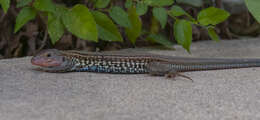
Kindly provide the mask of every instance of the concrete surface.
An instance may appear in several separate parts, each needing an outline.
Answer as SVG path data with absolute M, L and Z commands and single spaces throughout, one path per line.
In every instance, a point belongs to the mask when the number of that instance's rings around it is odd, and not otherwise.
M 0 60 L 0 120 L 260 120 L 260 68 L 248 68 L 227 70 L 191 72 L 183 73 L 193 78 L 194 82 L 178 77 L 176 81 L 162 77 L 153 77 L 146 75 L 123 75 L 101 74 L 84 72 L 78 73 L 49 73 L 36 71 L 34 66 L 30 64 L 30 57 L 25 58 Z M 177 47 L 177 51 L 163 51 L 153 50 L 148 52 L 159 54 L 198 57 L 234 57 L 236 58 L 245 57 L 249 58 L 254 57 L 260 58 L 260 39 L 241 40 L 223 41 L 217 43 L 210 41 L 193 43 L 191 48 L 192 54 L 190 55 L 184 51 L 181 47 Z

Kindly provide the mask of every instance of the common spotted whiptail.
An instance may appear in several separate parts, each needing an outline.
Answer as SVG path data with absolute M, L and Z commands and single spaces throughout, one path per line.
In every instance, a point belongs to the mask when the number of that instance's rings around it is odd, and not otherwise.
M 40 52 L 31 59 L 31 64 L 39 66 L 45 71 L 50 72 L 71 72 L 76 71 L 80 72 L 84 71 L 93 72 L 107 73 L 124 74 L 143 74 L 148 73 L 152 75 L 163 76 L 171 77 L 180 76 L 190 79 L 192 79 L 179 73 L 180 72 L 192 71 L 209 70 L 239 68 L 256 67 L 260 67 L 260 59 L 236 59 L 204 58 L 194 58 L 174 57 L 158 55 L 152 55 L 124 54 L 117 54 L 99 53 L 91 52 L 69 51 L 62 51 L 54 49 L 48 49 Z

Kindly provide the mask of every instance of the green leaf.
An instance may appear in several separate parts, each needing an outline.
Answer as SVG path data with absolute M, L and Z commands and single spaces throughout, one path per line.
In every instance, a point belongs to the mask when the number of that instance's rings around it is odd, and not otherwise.
M 152 16 L 151 21 L 150 29 L 150 33 L 155 34 L 157 34 L 158 33 L 160 28 L 160 24 L 158 20 L 154 18 L 156 17 Z
M 192 40 L 192 27 L 190 22 L 186 20 L 176 20 L 174 24 L 174 35 L 176 40 L 178 44 L 182 45 L 184 49 L 185 48 L 189 53 L 190 51 L 190 47 Z
M 168 11 L 168 14 L 172 17 L 176 17 L 186 15 L 187 16 L 191 16 L 189 14 L 180 7 L 176 5 L 174 5 L 170 8 L 172 9 Z
M 175 5 L 174 5 L 170 8 L 172 9 L 168 11 L 168 13 L 172 18 L 176 19 L 176 17 L 185 15 L 186 16 L 193 22 L 197 24 L 197 21 L 190 15 L 179 6 Z
M 19 0 L 16 6 L 16 7 L 20 8 L 18 7 L 23 7 L 27 5 L 33 1 L 31 0 Z
M 55 16 L 60 18 L 68 12 L 68 9 L 63 5 L 55 4 L 55 12 L 53 13 Z
M 164 46 L 168 48 L 173 48 L 173 43 L 169 41 L 166 37 L 160 34 L 159 35 L 153 34 L 152 34 L 148 36 L 148 39 L 152 39 L 152 41 L 153 41 Z
M 213 27 L 210 27 L 206 30 L 208 30 L 208 33 L 211 39 L 216 41 L 219 42 L 220 40 L 219 36 L 218 36 Z
M 125 8 L 129 8 L 132 7 L 133 3 L 132 0 L 126 0 L 125 4 Z
M 100 39 L 108 41 L 118 41 L 122 42 L 123 40 L 121 35 L 117 28 L 117 27 L 109 17 L 105 14 L 101 12 L 97 11 L 93 11 L 92 13 L 94 17 L 97 24 L 98 32 Z
M 70 10 L 63 15 L 62 20 L 65 26 L 68 30 L 69 31 L 73 34 L 80 38 L 85 40 L 89 40 L 97 42 L 98 40 L 98 34 L 97 30 L 96 23 L 92 15 L 87 8 L 83 5 L 77 4 L 79 5 L 76 5 Z
M 153 15 L 160 23 L 162 28 L 164 29 L 166 25 L 168 17 L 167 10 L 166 12 L 165 8 L 160 8 L 162 7 L 156 8 L 157 7 L 153 8 L 152 13 L 153 11 Z
M 129 28 L 130 26 L 131 28 L 131 23 L 128 17 L 128 14 L 121 8 L 117 6 L 115 6 L 111 8 L 109 12 L 110 17 L 118 24 L 123 27 Z
M 146 4 L 142 1 L 140 2 L 139 0 L 136 5 L 136 11 L 139 16 L 144 15 L 148 10 L 148 5 Z
M 142 27 L 141 19 L 139 17 L 136 12 L 136 10 L 133 6 L 132 8 L 128 9 L 128 15 L 132 25 L 131 28 L 126 28 L 126 30 L 125 31 L 128 38 L 131 42 L 133 44 L 135 44 L 137 38 L 141 35 Z
M 180 3 L 190 5 L 197 7 L 202 7 L 203 5 L 203 0 L 176 0 L 177 3 Z
M 65 6 L 57 4 L 55 4 L 55 13 L 48 13 L 48 24 L 47 22 L 49 36 L 50 36 L 52 44 L 54 44 L 61 38 L 64 33 L 65 26 L 64 25 L 61 20 L 63 15 L 65 15 L 66 12 L 68 12 L 67 8 Z
M 110 0 L 97 0 L 95 4 L 95 7 L 99 8 L 103 8 L 107 7 L 110 2 Z
M 245 0 L 245 2 L 250 12 L 251 14 L 252 12 L 252 14 L 256 20 L 260 23 L 260 9 L 259 4 L 260 6 L 260 0 Z
M 174 2 L 174 0 L 144 0 L 144 3 L 150 6 L 156 6 L 160 7 L 172 5 Z
M 205 9 L 204 9 L 201 11 L 199 13 L 197 17 L 198 20 L 200 24 L 205 26 L 210 25 L 214 25 L 218 24 L 222 22 L 228 18 L 230 14 L 224 10 L 218 8 L 210 7 Z
M 25 7 L 23 8 L 22 8 L 18 15 L 17 15 L 15 27 L 15 31 L 14 31 L 15 33 L 25 24 L 29 21 L 35 18 L 36 14 L 36 12 L 33 8 L 29 7 Z
M 59 17 L 55 16 L 51 13 L 49 13 L 48 16 L 48 22 L 47 24 L 48 28 L 48 32 L 50 36 L 52 44 L 54 44 L 61 38 L 64 33 L 64 28 L 65 28 L 61 21 L 61 19 Z
M 33 7 L 37 9 L 38 10 L 46 12 L 55 12 L 55 6 L 52 2 L 51 0 L 35 0 L 33 4 Z
M 2 7 L 5 13 L 7 13 L 8 9 L 10 6 L 10 0 L 0 0 L 0 4 Z

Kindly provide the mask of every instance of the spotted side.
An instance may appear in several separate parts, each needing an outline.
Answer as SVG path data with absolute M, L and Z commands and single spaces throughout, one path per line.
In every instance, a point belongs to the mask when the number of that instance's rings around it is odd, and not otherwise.
M 111 58 L 110 56 L 90 56 L 86 57 L 78 56 L 75 55 L 70 58 L 72 62 L 73 66 L 71 70 L 72 71 L 77 71 L 81 72 L 85 71 L 90 72 L 111 73 L 120 74 L 137 74 L 148 73 L 148 71 L 146 67 L 149 62 L 149 59 L 143 59 L 137 58 L 131 59 L 119 56 Z

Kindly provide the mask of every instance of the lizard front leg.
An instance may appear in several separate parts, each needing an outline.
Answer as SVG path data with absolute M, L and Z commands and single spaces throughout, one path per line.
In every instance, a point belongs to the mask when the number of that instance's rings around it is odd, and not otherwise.
M 147 65 L 147 69 L 150 75 L 159 76 L 164 76 L 168 78 L 175 78 L 177 76 L 183 77 L 192 81 L 193 83 L 193 81 L 190 77 L 180 74 L 177 70 L 173 68 L 171 64 L 162 62 L 151 62 Z

